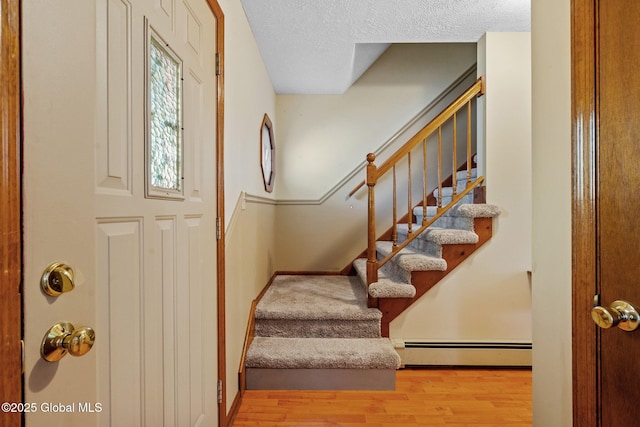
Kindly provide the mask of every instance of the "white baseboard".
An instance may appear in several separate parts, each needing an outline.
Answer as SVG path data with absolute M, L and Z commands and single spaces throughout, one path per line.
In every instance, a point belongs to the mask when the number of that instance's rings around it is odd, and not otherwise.
M 401 357 L 403 366 L 497 366 L 530 367 L 532 363 L 531 358 L 532 342 L 519 341 L 413 341 L 398 339 L 392 339 L 395 349 Z

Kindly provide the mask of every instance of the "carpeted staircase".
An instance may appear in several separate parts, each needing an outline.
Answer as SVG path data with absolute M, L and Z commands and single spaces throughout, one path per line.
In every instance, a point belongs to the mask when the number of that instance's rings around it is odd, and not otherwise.
M 448 266 L 442 250 L 444 245 L 476 245 L 480 240 L 474 229 L 476 218 L 495 218 L 501 213 L 497 206 L 486 204 L 473 204 L 473 194 L 468 194 L 455 206 L 435 221 L 433 225 L 426 230 L 378 271 L 379 280 L 369 286 L 369 295 L 374 298 L 413 298 L 416 294 L 416 289 L 412 281 L 412 273 L 418 271 L 446 271 Z M 393 243 L 389 241 L 378 241 L 376 247 L 379 261 L 391 253 Z M 366 284 L 366 259 L 362 258 L 354 261 L 353 265 L 362 282 Z M 413 212 L 416 221 L 412 226 L 413 231 L 419 229 L 424 211 L 422 206 L 417 206 Z M 404 242 L 408 235 L 408 224 L 398 224 L 398 243 Z M 459 171 L 457 175 L 457 190 L 461 191 L 466 185 L 467 171 Z M 453 187 L 443 187 L 443 206 L 451 201 Z M 427 218 L 433 217 L 437 212 L 437 206 L 427 206 Z M 472 171 L 472 179 L 476 179 L 477 173 L 475 167 Z M 437 188 L 434 193 L 437 200 L 438 194 Z
M 473 204 L 473 196 L 469 195 L 444 215 L 379 270 L 379 280 L 369 286 L 367 296 L 366 277 L 366 259 L 356 259 L 352 265 L 358 276 L 320 275 L 291 275 L 277 276 L 256 307 L 255 316 L 255 336 L 246 355 L 246 389 L 395 389 L 395 370 L 400 367 L 400 359 L 386 335 L 393 311 L 383 308 L 388 301 L 401 301 L 402 311 L 418 298 L 487 239 L 485 231 L 480 238 L 475 229 L 480 223 L 486 228 L 487 220 L 490 234 L 490 220 L 501 213 L 496 206 L 485 204 Z M 391 252 L 392 242 L 378 241 L 377 248 L 379 260 Z M 398 226 L 398 242 L 407 239 L 408 224 Z M 458 188 L 466 187 L 467 172 L 463 171 L 456 176 Z M 417 220 L 412 229 L 418 229 L 424 209 L 420 206 L 413 211 Z M 452 188 L 443 188 L 443 206 L 451 198 Z M 367 307 L 368 297 L 378 299 L 380 309 Z M 455 261 L 449 260 L 449 245 L 457 248 Z M 435 216 L 437 209 L 434 205 L 427 208 L 427 217 Z
M 395 385 L 395 371 L 400 365 L 400 359 L 387 338 L 382 338 L 380 334 L 381 311 L 367 307 L 366 290 L 356 277 L 332 275 L 310 276 L 285 276 L 276 277 L 255 309 L 255 337 L 246 356 L 246 373 L 247 389 L 393 389 Z

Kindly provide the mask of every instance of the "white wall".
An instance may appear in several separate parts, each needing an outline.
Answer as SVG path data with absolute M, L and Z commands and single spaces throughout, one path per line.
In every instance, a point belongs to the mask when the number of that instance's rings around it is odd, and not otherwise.
M 534 0 L 532 4 L 533 150 L 533 284 L 533 420 L 535 426 L 572 426 L 572 402 L 571 227 L 571 65 L 570 0 Z
M 276 183 L 276 194 L 279 199 L 319 199 L 340 180 L 366 159 L 366 154 L 380 146 L 475 62 L 475 44 L 396 44 L 391 46 L 355 84 L 342 95 L 277 95 L 277 111 L 278 179 Z
M 500 206 L 502 213 L 494 222 L 493 238 L 391 323 L 390 333 L 392 338 L 416 341 L 443 340 L 502 341 L 531 341 L 531 295 L 527 271 L 531 270 L 531 114 L 530 33 L 487 33 L 478 44 L 478 74 L 486 76 L 487 87 L 484 102 L 485 176 L 487 180 L 487 202 Z
M 238 371 L 251 301 L 255 298 L 268 281 L 273 272 L 273 259 L 275 255 L 274 234 L 275 225 L 274 206 L 269 204 L 241 203 L 241 192 L 246 191 L 266 197 L 270 197 L 264 190 L 260 166 L 260 127 L 264 114 L 268 113 L 275 124 L 275 94 L 240 2 L 236 0 L 219 0 L 225 16 L 225 180 L 226 264 L 226 362 L 227 410 L 238 392 Z
M 242 191 L 266 197 L 271 197 L 264 189 L 260 164 L 260 135 L 263 116 L 267 113 L 277 129 L 277 121 L 275 109 L 275 94 L 252 32 L 247 21 L 241 3 L 233 0 L 219 0 L 225 16 L 225 187 L 226 197 L 230 202 L 225 205 L 225 218 L 228 225 L 231 220 L 236 201 Z

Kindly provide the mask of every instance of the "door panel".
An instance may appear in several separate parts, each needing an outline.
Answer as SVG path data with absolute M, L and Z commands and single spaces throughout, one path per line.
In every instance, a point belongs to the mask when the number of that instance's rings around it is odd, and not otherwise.
M 607 307 L 615 300 L 624 300 L 640 305 L 640 287 L 638 283 L 640 276 L 640 218 L 634 210 L 640 205 L 638 193 L 640 182 L 640 80 L 637 73 L 640 62 L 640 3 L 623 0 L 608 0 L 599 3 L 598 60 L 597 82 L 599 105 L 599 135 L 598 146 L 599 172 L 598 217 L 597 221 L 599 288 L 602 306 Z M 626 332 L 617 328 L 600 331 L 600 342 L 601 426 L 635 424 L 640 416 L 640 409 L 637 403 L 640 399 L 640 390 L 627 386 L 634 377 L 638 367 L 637 353 L 640 349 L 640 332 Z
M 142 384 L 143 322 L 141 306 L 142 295 L 142 220 L 125 221 L 99 221 L 97 227 L 96 250 L 97 282 L 97 301 L 108 302 L 102 311 L 96 307 L 96 312 L 102 314 L 95 322 L 97 333 L 96 354 L 101 388 L 98 393 L 99 402 L 105 406 L 104 418 L 106 425 L 139 425 L 144 418 L 141 409 Z M 60 363 L 72 363 L 76 361 L 63 359 Z
M 97 32 L 97 50 L 96 54 L 99 65 L 97 69 L 98 80 L 108 84 L 97 86 L 97 97 L 109 100 L 108 104 L 100 103 L 98 107 L 107 108 L 108 120 L 101 120 L 95 124 L 103 127 L 103 129 L 98 128 L 97 137 L 100 142 L 96 148 L 96 185 L 99 192 L 118 194 L 132 194 L 132 179 L 131 175 L 133 138 L 132 131 L 132 102 L 131 83 L 132 79 L 131 60 L 132 33 L 131 22 L 131 8 L 129 2 L 118 0 L 108 0 L 106 7 L 107 18 L 106 29 L 99 28 Z M 104 117 L 105 111 L 98 111 L 99 115 Z
M 25 401 L 36 403 L 38 410 L 26 416 L 27 426 L 143 426 L 217 425 L 216 384 L 216 218 L 215 145 L 216 131 L 215 20 L 205 0 L 101 0 L 94 2 L 28 0 L 23 3 L 24 146 L 25 336 L 26 352 Z M 182 131 L 184 164 L 182 181 L 184 199 L 145 198 L 145 149 L 147 105 L 146 33 L 151 27 L 182 62 Z M 96 341 L 92 351 L 81 357 L 67 356 L 55 363 L 44 362 L 39 355 L 40 340 L 49 327 L 60 320 L 96 329 Z M 44 295 L 38 286 L 42 270 L 52 261 L 64 261 L 75 269 L 77 288 L 56 298 Z M 64 412 L 45 413 L 49 402 Z M 87 411 L 87 402 L 95 412 Z

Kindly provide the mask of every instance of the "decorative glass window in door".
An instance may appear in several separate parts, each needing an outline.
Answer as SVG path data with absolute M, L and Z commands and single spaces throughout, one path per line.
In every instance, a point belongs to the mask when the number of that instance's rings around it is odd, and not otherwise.
M 170 48 L 152 29 L 148 26 L 147 78 L 147 98 L 146 193 L 146 197 L 183 199 L 183 195 L 182 98 L 182 62 L 179 58 Z
M 268 192 L 272 192 L 275 178 L 275 144 L 272 123 L 267 114 L 265 114 L 261 126 L 260 146 L 261 152 L 261 167 L 265 190 Z

